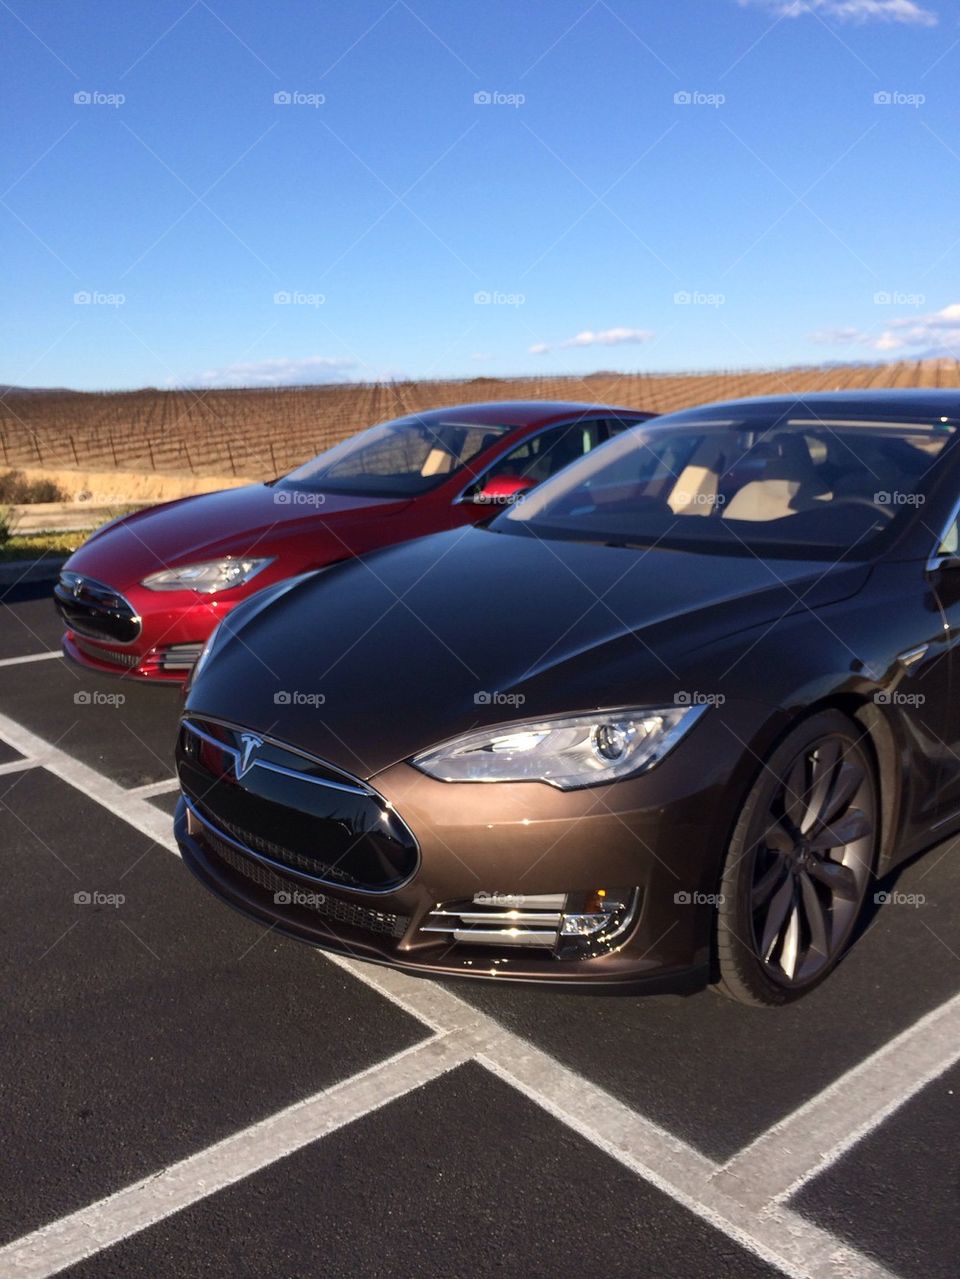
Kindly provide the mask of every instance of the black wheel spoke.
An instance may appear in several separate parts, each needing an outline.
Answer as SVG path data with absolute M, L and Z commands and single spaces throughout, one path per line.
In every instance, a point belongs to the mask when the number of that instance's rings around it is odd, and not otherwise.
M 834 788 L 840 763 L 842 758 L 842 747 L 839 739 L 828 739 L 818 747 L 812 758 L 811 780 L 802 830 L 807 831 L 817 821 L 823 820 L 822 815 L 827 806 Z
M 862 785 L 865 777 L 864 769 L 857 763 L 845 759 L 836 777 L 834 785 L 818 818 L 819 822 L 824 825 L 830 825 L 843 815 Z
M 794 902 L 794 882 L 792 877 L 788 877 L 773 897 L 766 915 L 761 944 L 761 953 L 764 960 L 771 954 L 773 947 L 783 928 Z
M 823 851 L 847 846 L 871 834 L 872 824 L 864 812 L 858 809 L 853 809 L 840 819 L 831 825 L 827 825 L 808 841 L 808 847 L 814 850 Z
M 787 869 L 782 859 L 778 858 L 761 876 L 755 883 L 752 890 L 752 905 L 755 910 L 760 909 L 771 897 L 774 891 L 787 874 Z
M 848 901 L 857 901 L 860 891 L 856 876 L 850 867 L 827 859 L 811 859 L 808 868 L 809 875 L 824 885 L 836 896 Z
M 830 952 L 827 918 L 824 908 L 813 882 L 807 874 L 802 874 L 799 878 L 803 911 L 810 935 L 810 948 L 825 958 L 829 958 Z

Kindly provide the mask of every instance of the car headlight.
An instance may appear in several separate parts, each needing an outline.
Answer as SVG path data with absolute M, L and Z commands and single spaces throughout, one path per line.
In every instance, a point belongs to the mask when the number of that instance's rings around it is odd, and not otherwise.
M 244 584 L 272 562 L 271 558 L 255 559 L 237 559 L 226 557 L 219 560 L 199 563 L 163 570 L 152 574 L 143 579 L 142 585 L 156 591 L 194 590 L 200 593 L 214 593 Z
M 707 708 L 703 705 L 657 709 L 633 709 L 609 711 L 473 731 L 412 758 L 413 765 L 438 780 L 465 782 L 546 782 L 562 790 L 615 781 L 653 766 L 670 751 Z

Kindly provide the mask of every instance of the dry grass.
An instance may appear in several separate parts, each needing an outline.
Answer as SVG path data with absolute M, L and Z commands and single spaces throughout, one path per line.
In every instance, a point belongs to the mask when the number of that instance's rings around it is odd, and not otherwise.
M 554 377 L 418 382 L 267 389 L 93 393 L 62 392 L 22 395 L 13 392 L 0 399 L 0 466 L 97 469 L 266 478 L 277 475 L 366 426 L 411 411 L 467 402 L 522 398 L 584 400 L 666 412 L 711 400 L 749 395 L 874 387 L 960 387 L 960 363 L 950 359 L 887 364 L 719 373 L 620 375 L 599 373 L 585 377 Z

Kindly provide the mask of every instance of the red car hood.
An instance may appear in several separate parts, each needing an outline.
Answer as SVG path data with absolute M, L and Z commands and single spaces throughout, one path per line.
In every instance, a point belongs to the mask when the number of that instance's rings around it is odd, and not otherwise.
M 373 517 L 378 520 L 401 513 L 411 501 L 342 494 L 315 494 L 258 484 L 186 498 L 145 509 L 114 522 L 97 533 L 72 556 L 67 567 L 122 589 L 165 567 L 227 556 L 276 556 L 281 549 L 296 552 L 305 565 L 317 566 L 343 556 L 337 553 L 338 540 L 333 530 L 346 523 Z M 325 526 L 330 525 L 330 537 L 322 537 Z

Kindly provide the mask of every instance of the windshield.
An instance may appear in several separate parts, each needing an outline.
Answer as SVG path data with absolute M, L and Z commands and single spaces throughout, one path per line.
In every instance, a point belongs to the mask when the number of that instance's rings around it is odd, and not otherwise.
M 507 424 L 477 424 L 453 420 L 438 420 L 432 412 L 419 417 L 411 416 L 372 427 L 313 459 L 285 477 L 279 485 L 293 488 L 375 496 L 415 496 L 436 487 L 454 474 L 465 469 L 471 460 L 514 428 Z
M 798 558 L 865 559 L 875 552 L 881 539 L 921 504 L 927 475 L 957 427 L 945 420 L 868 420 L 866 414 L 818 416 L 800 403 L 786 413 L 783 406 L 736 406 L 730 417 L 723 416 L 723 406 L 680 413 L 628 431 L 546 482 L 491 524 L 496 531 L 634 545 Z

